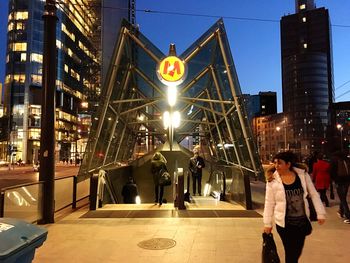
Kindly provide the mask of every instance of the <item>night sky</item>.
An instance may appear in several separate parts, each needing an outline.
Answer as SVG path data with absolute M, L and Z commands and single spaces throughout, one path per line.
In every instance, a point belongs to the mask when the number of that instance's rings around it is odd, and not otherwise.
M 140 26 L 140 31 L 166 54 L 170 43 L 175 43 L 179 55 L 210 27 L 220 16 L 224 17 L 224 21 L 232 53 L 243 93 L 256 94 L 260 91 L 276 91 L 278 95 L 278 110 L 282 111 L 281 96 L 281 69 L 280 36 L 279 22 L 282 16 L 295 13 L 294 0 L 271 0 L 267 1 L 255 0 L 246 1 L 232 0 L 179 0 L 175 1 L 165 0 L 159 1 L 137 0 L 137 22 Z M 334 1 L 324 0 L 315 0 L 316 6 L 329 9 L 332 24 L 333 54 L 334 74 L 336 101 L 350 100 L 350 61 L 350 18 L 349 14 L 350 0 L 338 0 Z M 8 0 L 0 0 L 0 61 L 0 81 L 3 82 L 4 76 Z M 273 21 L 241 20 L 232 18 L 234 17 L 260 19 Z M 191 14 L 187 15 L 164 14 L 163 11 Z M 146 9 L 161 12 L 155 13 L 141 11 Z M 195 16 L 195 14 L 210 15 L 216 17 L 200 16 Z

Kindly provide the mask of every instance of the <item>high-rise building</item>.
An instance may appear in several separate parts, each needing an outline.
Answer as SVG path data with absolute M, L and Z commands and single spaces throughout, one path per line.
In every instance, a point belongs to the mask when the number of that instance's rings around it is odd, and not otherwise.
M 345 101 L 343 102 L 334 103 L 332 108 L 334 112 L 335 118 L 335 123 L 333 127 L 334 131 L 333 141 L 325 141 L 326 146 L 334 150 L 334 151 L 339 150 L 343 151 L 345 153 L 350 154 L 350 101 Z
M 56 97 L 56 160 L 74 158 L 84 152 L 84 145 L 90 125 L 92 107 L 96 106 L 101 88 L 101 67 L 105 55 L 102 51 L 102 45 L 104 47 L 114 33 L 117 37 L 121 19 L 129 16 L 130 0 L 118 1 L 96 0 L 66 0 L 57 2 L 57 24 L 56 28 L 57 64 Z M 27 162 L 33 161 L 38 153 L 40 141 L 40 129 L 43 52 L 43 16 L 45 0 L 9 0 L 8 32 L 4 104 L 6 116 L 11 116 L 10 121 L 11 132 L 8 139 L 10 144 L 17 147 L 17 157 Z M 119 10 L 118 15 L 106 23 L 100 22 L 106 20 L 107 10 Z M 115 43 L 110 43 L 111 47 Z
M 288 115 L 288 121 L 291 126 L 294 137 L 297 152 L 302 156 L 307 155 L 316 150 L 322 150 L 322 143 L 326 137 L 327 126 L 331 123 L 331 116 L 330 107 L 334 99 L 331 40 L 330 21 L 328 10 L 324 8 L 316 8 L 315 4 L 313 0 L 296 0 L 296 14 L 288 15 L 281 18 L 281 40 L 282 74 L 283 108 L 283 112 Z
M 273 92 L 269 91 L 267 92 L 261 92 L 260 91 L 258 95 L 254 95 L 244 94 L 242 95 L 245 102 L 248 117 L 251 121 L 254 117 L 259 117 L 274 114 L 278 113 L 277 112 L 277 96 L 276 92 Z

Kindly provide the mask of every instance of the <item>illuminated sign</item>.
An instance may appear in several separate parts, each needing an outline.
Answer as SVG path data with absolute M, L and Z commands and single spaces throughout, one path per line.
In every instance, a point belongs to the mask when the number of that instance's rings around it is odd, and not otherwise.
M 163 83 L 167 85 L 177 85 L 181 84 L 184 80 L 186 76 L 187 71 L 184 62 L 177 57 L 175 56 L 168 56 L 161 61 L 158 66 L 157 73 L 159 80 Z

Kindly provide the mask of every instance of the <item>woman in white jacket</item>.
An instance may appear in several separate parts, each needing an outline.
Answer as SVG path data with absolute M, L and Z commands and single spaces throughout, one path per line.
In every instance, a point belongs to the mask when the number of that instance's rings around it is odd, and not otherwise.
M 308 174 L 305 170 L 295 167 L 296 156 L 291 152 L 284 152 L 277 154 L 274 158 L 274 170 L 267 174 L 267 178 L 265 202 L 264 213 L 263 217 L 264 223 L 264 232 L 269 234 L 272 230 L 273 221 L 276 225 L 276 229 L 280 236 L 284 246 L 285 252 L 285 263 L 297 263 L 303 248 L 306 235 L 310 234 L 312 229 L 309 217 L 310 213 L 307 200 L 307 194 L 311 197 L 317 213 L 317 218 L 320 225 L 325 222 L 325 210 L 318 194 Z

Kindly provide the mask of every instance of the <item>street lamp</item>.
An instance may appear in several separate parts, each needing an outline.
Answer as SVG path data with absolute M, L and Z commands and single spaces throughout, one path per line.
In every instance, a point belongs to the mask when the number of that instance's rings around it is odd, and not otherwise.
M 181 117 L 179 112 L 178 111 L 172 112 L 171 109 L 169 113 L 169 111 L 165 111 L 163 115 L 163 124 L 165 129 L 168 129 L 169 127 L 169 140 L 170 150 L 172 150 L 173 141 L 174 135 L 174 129 L 179 127 L 180 125 Z
M 340 148 L 342 152 L 343 150 L 343 135 L 342 137 L 343 126 L 341 124 L 337 124 L 337 128 L 340 132 Z
M 287 133 L 286 122 L 285 124 L 286 120 L 285 118 L 284 123 L 284 151 L 288 150 L 287 149 Z M 277 126 L 276 129 L 276 130 L 278 133 L 281 129 L 281 127 Z

